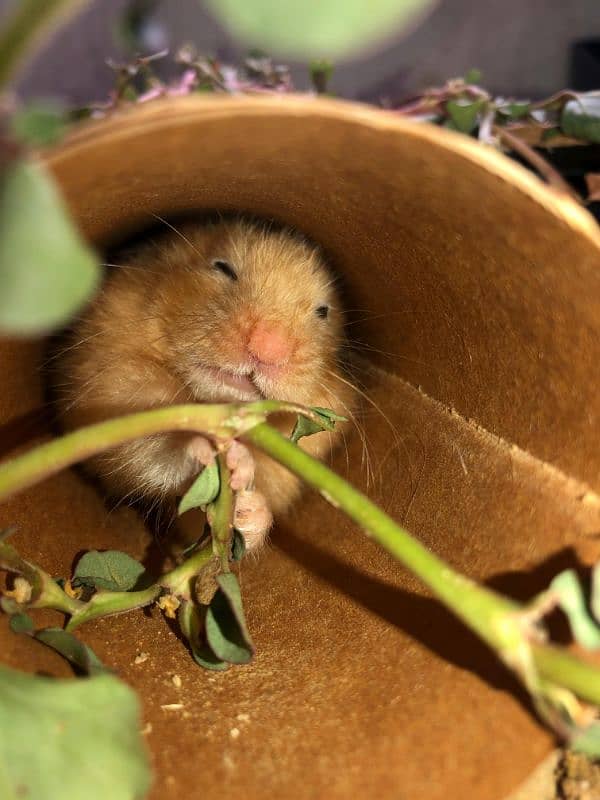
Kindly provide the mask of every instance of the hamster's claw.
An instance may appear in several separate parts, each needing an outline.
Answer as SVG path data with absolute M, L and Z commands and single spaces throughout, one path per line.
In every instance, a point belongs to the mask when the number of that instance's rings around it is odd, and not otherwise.
M 234 510 L 234 527 L 243 535 L 247 551 L 252 551 L 257 549 L 262 545 L 266 538 L 273 521 L 271 513 L 263 494 L 254 490 L 242 490 L 237 493 Z
M 215 450 L 211 441 L 205 437 L 200 435 L 196 435 L 188 442 L 186 450 L 186 455 L 197 464 L 204 466 L 209 466 L 214 462 L 215 456 Z
M 234 492 L 246 489 L 252 484 L 254 479 L 255 465 L 254 459 L 249 449 L 244 445 L 236 440 L 234 440 L 229 447 L 226 454 L 226 462 L 227 466 L 231 472 L 230 479 L 230 485 Z

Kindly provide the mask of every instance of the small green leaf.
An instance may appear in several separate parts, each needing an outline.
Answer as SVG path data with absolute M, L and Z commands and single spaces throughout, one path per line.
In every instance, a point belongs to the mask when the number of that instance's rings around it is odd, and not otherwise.
M 84 798 L 88 800 L 142 800 L 149 788 L 151 776 L 146 752 L 141 739 L 139 704 L 135 693 L 115 677 L 105 674 L 89 678 L 62 680 L 25 674 L 0 666 L 0 794 L 5 799 L 26 798 L 30 800 L 64 800 L 68 798 Z
M 600 648 L 600 629 L 588 612 L 583 592 L 575 570 L 566 570 L 555 577 L 550 584 L 550 590 L 558 596 L 558 604 L 568 618 L 572 632 L 577 642 L 586 649 L 593 650 Z
M 0 329 L 7 333 L 25 335 L 45 333 L 67 322 L 91 295 L 98 281 L 99 275 L 95 257 L 81 239 L 72 222 L 62 199 L 51 177 L 40 164 L 19 161 L 10 164 L 4 171 L 0 185 Z
M 312 407 L 311 410 L 318 416 L 318 422 L 300 414 L 290 437 L 293 443 L 297 443 L 300 438 L 319 432 L 326 430 L 330 431 L 334 430 L 336 421 L 344 422 L 348 420 L 344 417 L 339 415 L 329 409 L 318 407 Z
M 316 92 L 320 94 L 326 93 L 330 81 L 333 73 L 333 65 L 327 60 L 312 61 L 309 67 L 309 71 L 311 82 Z
M 499 108 L 499 112 L 505 116 L 513 120 L 521 119 L 529 115 L 531 103 L 527 101 L 523 101 L 521 102 L 514 102 L 508 103 Z
M 235 528 L 233 532 L 232 543 L 232 559 L 235 563 L 241 561 L 244 556 L 246 551 L 246 547 L 245 540 L 242 534 Z
M 458 131 L 467 134 L 471 133 L 478 124 L 479 114 L 482 109 L 484 103 L 480 100 L 475 101 L 457 100 L 449 100 L 446 104 L 446 110 L 449 115 L 451 121 Z
M 598 758 L 600 755 L 600 722 L 594 722 L 588 727 L 574 736 L 569 745 L 572 750 L 582 753 L 592 758 Z
M 194 602 L 183 600 L 178 611 L 178 620 L 181 631 L 189 643 L 193 658 L 201 667 L 214 671 L 222 671 L 228 668 L 228 664 L 217 657 L 206 643 L 200 641 L 203 628 L 202 620 L 205 618 L 206 608 Z
M 208 4 L 212 11 L 231 31 L 239 39 L 267 51 L 297 56 L 321 58 L 324 54 L 335 59 L 365 50 L 380 41 L 400 32 L 434 5 L 432 0 L 326 0 L 285 0 L 252 0 L 209 0 Z
M 563 107 L 560 122 L 562 130 L 566 135 L 586 141 L 600 144 L 600 93 L 581 94 L 576 98 L 568 101 Z
M 106 668 L 91 649 L 72 634 L 60 628 L 46 628 L 36 632 L 32 637 L 53 649 L 64 657 L 74 666 L 89 675 L 94 675 L 107 672 Z
M 66 112 L 63 105 L 55 101 L 48 100 L 35 103 L 17 111 L 11 118 L 11 125 L 13 133 L 20 141 L 35 147 L 49 146 L 58 142 L 65 134 L 68 128 Z
M 223 671 L 229 668 L 229 663 L 218 658 L 212 651 L 208 645 L 205 645 L 200 648 L 192 648 L 192 654 L 195 661 L 203 668 L 213 671 Z
M 26 633 L 31 633 L 34 629 L 34 624 L 32 619 L 25 613 L 21 611 L 17 611 L 16 613 L 12 613 L 9 620 L 9 624 L 12 631 L 17 634 Z
M 145 570 L 144 566 L 127 554 L 119 551 L 110 550 L 101 552 L 96 550 L 85 553 L 79 560 L 75 569 L 72 584 L 74 586 L 85 586 L 113 591 L 128 591 L 134 588 L 138 583 Z
M 251 638 L 246 623 L 243 609 L 239 584 L 236 577 L 232 572 L 218 575 L 216 579 L 220 587 L 214 596 L 209 606 L 206 616 L 206 634 L 208 644 L 218 659 L 231 663 L 238 664 L 248 663 L 252 658 L 254 650 Z
M 467 72 L 464 78 L 465 83 L 470 84 L 480 84 L 483 76 L 481 71 L 477 68 L 470 68 Z
M 212 465 L 206 466 L 183 497 L 179 504 L 178 513 L 180 515 L 191 509 L 199 507 L 203 509 L 216 498 L 219 492 L 220 484 L 219 470 L 216 461 Z
M 548 128 L 543 131 L 541 135 L 541 141 L 546 142 L 562 134 L 560 128 L 556 127 L 551 127 L 553 128 Z
M 0 542 L 4 541 L 5 540 L 15 533 L 17 529 L 16 526 L 9 526 L 9 527 L 2 530 L 0 530 Z

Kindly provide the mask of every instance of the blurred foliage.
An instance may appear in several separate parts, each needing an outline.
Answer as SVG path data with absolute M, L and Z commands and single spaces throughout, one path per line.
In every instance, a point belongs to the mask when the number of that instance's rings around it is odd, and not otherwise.
M 284 0 L 208 0 L 208 5 L 216 16 L 242 41 L 277 53 L 302 58 L 347 58 L 363 51 L 406 29 L 435 5 L 434 0 Z

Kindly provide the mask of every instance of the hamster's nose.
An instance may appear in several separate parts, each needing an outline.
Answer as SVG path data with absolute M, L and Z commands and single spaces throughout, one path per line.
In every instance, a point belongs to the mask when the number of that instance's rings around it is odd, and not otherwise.
M 251 330 L 247 346 L 248 352 L 263 364 L 274 365 L 280 365 L 286 362 L 292 354 L 292 343 L 289 335 L 283 326 L 259 320 Z

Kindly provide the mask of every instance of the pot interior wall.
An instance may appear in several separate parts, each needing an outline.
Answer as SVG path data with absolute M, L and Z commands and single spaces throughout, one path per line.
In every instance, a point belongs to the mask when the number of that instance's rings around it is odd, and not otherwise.
M 600 506 L 596 497 L 600 460 L 591 435 L 600 410 L 593 369 L 600 355 L 598 246 L 584 213 L 555 202 L 517 169 L 465 148 L 460 140 L 335 102 L 185 101 L 114 118 L 80 134 L 48 158 L 86 235 L 104 247 L 146 227 L 153 217 L 215 209 L 248 211 L 295 225 L 326 247 L 346 283 L 357 336 L 364 344 L 360 378 L 367 394 L 360 417 L 367 436 L 372 476 L 364 465 L 362 437 L 354 434 L 334 464 L 452 565 L 517 597 L 531 597 L 563 566 L 596 558 Z M 242 567 L 243 590 L 258 655 L 251 666 L 212 676 L 195 668 L 182 644 L 157 613 L 109 619 L 82 629 L 87 642 L 141 692 L 149 744 L 159 773 L 152 797 L 173 798 L 201 790 L 206 798 L 238 791 L 245 797 L 348 798 L 354 795 L 431 800 L 450 796 L 500 800 L 541 760 L 551 744 L 505 669 L 404 571 L 319 497 L 309 496 L 276 528 L 268 551 Z M 96 491 L 74 472 L 58 476 L 2 507 L 0 523 L 18 523 L 18 548 L 56 574 L 65 574 L 79 550 L 116 547 L 151 559 L 158 551 L 133 510 L 107 511 Z M 41 403 L 40 343 L 5 342 L 1 348 L 5 380 L 0 399 L 2 420 L 13 420 Z M 3 629 L 2 644 L 12 664 L 59 673 L 59 662 Z M 144 664 L 133 664 L 137 651 L 150 653 Z M 173 673 L 182 677 L 181 690 L 172 685 Z M 177 712 L 160 707 L 181 702 Z

